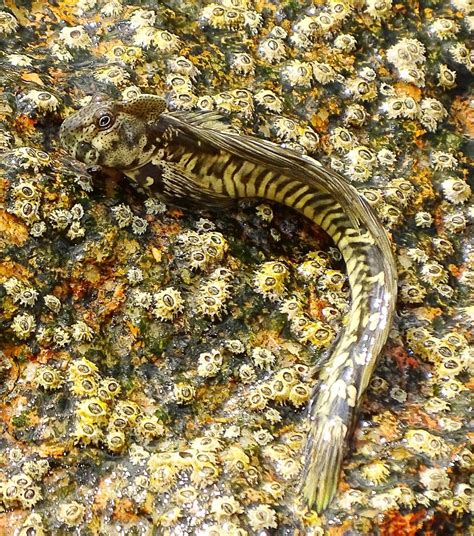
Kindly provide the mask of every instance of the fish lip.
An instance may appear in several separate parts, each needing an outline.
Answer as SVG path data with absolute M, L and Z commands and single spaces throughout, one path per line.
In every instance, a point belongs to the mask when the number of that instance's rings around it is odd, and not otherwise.
M 89 142 L 81 141 L 74 146 L 74 157 L 78 160 L 92 166 L 98 164 L 99 153 L 95 147 Z

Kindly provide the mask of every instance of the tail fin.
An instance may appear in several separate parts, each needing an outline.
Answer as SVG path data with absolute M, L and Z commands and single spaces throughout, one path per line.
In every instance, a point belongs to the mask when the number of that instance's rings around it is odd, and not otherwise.
M 313 506 L 319 514 L 328 507 L 336 492 L 347 441 L 350 430 L 340 415 L 318 415 L 316 407 L 311 413 L 311 431 L 306 443 L 306 461 L 302 484 L 303 495 L 308 504 Z M 347 405 L 346 410 L 354 410 Z M 341 407 L 338 412 L 342 411 Z

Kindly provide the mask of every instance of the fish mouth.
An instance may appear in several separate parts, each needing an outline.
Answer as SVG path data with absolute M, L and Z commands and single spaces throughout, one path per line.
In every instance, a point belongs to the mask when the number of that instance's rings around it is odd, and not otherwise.
M 94 165 L 98 164 L 100 156 L 99 152 L 88 142 L 82 141 L 68 147 L 65 143 L 67 149 L 72 155 L 76 159 L 86 164 L 90 165 Z

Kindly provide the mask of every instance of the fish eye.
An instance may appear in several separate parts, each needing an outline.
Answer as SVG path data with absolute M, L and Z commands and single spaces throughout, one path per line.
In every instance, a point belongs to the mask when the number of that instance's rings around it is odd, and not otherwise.
M 114 119 L 111 113 L 107 112 L 104 112 L 98 117 L 96 123 L 99 129 L 104 130 L 109 128 L 113 123 Z

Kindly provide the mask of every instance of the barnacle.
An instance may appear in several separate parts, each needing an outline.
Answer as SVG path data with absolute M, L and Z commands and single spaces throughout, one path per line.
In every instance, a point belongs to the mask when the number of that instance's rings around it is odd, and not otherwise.
M 289 395 L 289 400 L 295 407 L 299 407 L 305 403 L 310 399 L 311 393 L 311 388 L 305 384 L 301 383 L 297 383 L 291 387 Z
M 459 516 L 470 511 L 470 502 L 468 499 L 461 497 L 448 497 L 440 500 L 439 503 L 440 507 L 445 510 L 450 514 L 454 514 Z
M 433 261 L 426 262 L 421 268 L 421 280 L 431 285 L 441 283 L 447 283 L 448 275 L 445 269 L 437 261 L 431 260 Z
M 436 151 L 432 153 L 431 157 L 435 170 L 439 170 L 454 169 L 457 167 L 458 163 L 457 159 L 450 153 L 445 152 L 441 151 Z
M 377 159 L 380 164 L 380 165 L 384 166 L 388 168 L 392 168 L 394 165 L 396 161 L 396 154 L 392 151 L 388 149 L 384 148 L 377 152 Z
M 450 485 L 450 481 L 447 472 L 447 468 L 428 468 L 420 473 L 420 481 L 426 489 L 433 490 L 448 489 Z
M 421 100 L 420 107 L 421 115 L 420 120 L 423 125 L 431 132 L 435 131 L 439 124 L 447 115 L 447 111 L 444 107 L 441 102 L 433 98 L 426 98 Z
M 84 27 L 80 25 L 76 26 L 70 27 L 63 27 L 59 33 L 59 37 L 64 44 L 71 49 L 85 49 L 89 48 L 92 44 L 92 42 Z
M 152 198 L 147 198 L 144 203 L 146 210 L 147 214 L 151 215 L 155 215 L 162 214 L 167 211 L 166 210 L 166 206 L 162 201 Z
M 176 403 L 184 405 L 192 402 L 195 397 L 195 390 L 193 386 L 187 383 L 180 382 L 174 385 L 173 391 L 173 395 Z
M 275 362 L 276 356 L 270 351 L 264 348 L 260 347 L 256 347 L 252 349 L 251 357 L 256 366 L 262 369 L 267 369 L 267 370 L 271 369 Z
M 461 373 L 465 367 L 463 362 L 461 358 L 457 356 L 449 356 L 451 357 L 444 358 L 440 361 L 435 364 L 435 372 L 439 378 L 450 377 L 448 378 L 454 377 Z
M 281 80 L 283 84 L 293 88 L 306 88 L 310 87 L 313 76 L 313 70 L 311 64 L 297 60 L 292 60 L 280 69 L 280 74 Z
M 408 83 L 414 84 L 416 86 L 421 88 L 425 87 L 425 72 L 422 68 L 416 67 L 404 67 L 399 69 L 399 78 L 404 81 Z
M 361 473 L 364 479 L 373 484 L 378 485 L 383 484 L 381 483 L 386 482 L 390 474 L 390 469 L 387 463 L 380 460 L 377 460 L 363 466 L 361 470 Z
M 327 84 L 334 81 L 336 77 L 336 73 L 330 65 L 326 63 L 316 61 L 312 61 L 311 65 L 313 76 L 315 80 L 323 85 Z
M 285 480 L 292 480 L 296 478 L 301 471 L 301 464 L 296 460 L 292 458 L 288 458 L 279 462 L 276 466 L 276 470 L 281 477 Z
M 198 495 L 198 491 L 195 487 L 191 486 L 183 486 L 176 491 L 173 497 L 175 502 L 180 505 L 189 505 L 193 503 L 197 499 Z
M 257 293 L 261 294 L 272 301 L 277 301 L 286 290 L 285 283 L 288 276 L 288 270 L 282 262 L 275 262 L 271 261 L 263 264 L 257 272 L 254 279 L 254 289 Z
M 299 131 L 298 126 L 296 122 L 290 119 L 283 117 L 276 117 L 272 124 L 272 128 L 275 132 L 278 137 L 283 140 L 288 141 L 296 140 L 299 135 Z
M 18 26 L 18 22 L 16 18 L 12 14 L 5 11 L 0 11 L 0 36 L 6 36 L 10 35 L 15 32 Z
M 36 222 L 31 225 L 30 232 L 31 236 L 38 238 L 42 236 L 43 236 L 46 231 L 46 224 L 43 222 Z
M 234 515 L 242 513 L 243 509 L 239 502 L 233 496 L 223 495 L 212 500 L 211 507 L 211 511 L 213 515 L 217 521 L 221 521 Z
M 115 430 L 111 430 L 105 435 L 104 440 L 106 446 L 111 452 L 116 453 L 121 452 L 124 448 L 126 444 L 126 438 L 124 433 L 120 430 Z
M 71 338 L 70 334 L 69 329 L 61 326 L 56 326 L 58 327 L 53 328 L 51 335 L 51 339 L 58 348 L 62 348 L 66 346 L 71 342 Z
M 369 498 L 369 502 L 370 506 L 375 509 L 379 511 L 384 512 L 396 508 L 397 503 L 396 500 L 398 498 L 391 493 L 378 493 Z
M 355 489 L 349 489 L 343 493 L 338 497 L 337 501 L 340 507 L 348 510 L 352 509 L 354 505 L 367 505 L 367 497 L 363 491 Z
M 168 99 L 168 106 L 170 110 L 190 110 L 194 108 L 197 104 L 198 100 L 197 96 L 191 92 L 187 89 L 183 88 L 184 89 L 176 90 L 172 91 Z
M 60 504 L 57 513 L 58 519 L 68 527 L 76 527 L 81 524 L 84 518 L 86 511 L 85 506 L 73 500 L 72 502 Z
M 329 5 L 329 11 L 336 21 L 343 21 L 348 18 L 352 11 L 352 7 L 351 3 L 347 3 L 341 0 L 330 0 Z M 317 23 L 321 24 L 321 19 L 319 18 Z
M 27 313 L 15 315 L 11 324 L 11 328 L 15 334 L 19 339 L 25 339 L 29 337 L 36 327 L 36 323 L 35 319 L 32 315 Z
M 152 310 L 155 317 L 166 322 L 174 319 L 173 318 L 183 311 L 184 303 L 180 292 L 172 287 L 168 287 L 154 294 L 154 306 Z
M 367 0 L 366 5 L 366 10 L 369 15 L 376 20 L 388 18 L 388 17 L 392 12 L 392 0 Z
M 310 153 L 314 152 L 317 148 L 319 141 L 319 136 L 310 126 L 306 126 L 301 134 L 298 139 L 298 142 Z
M 51 224 L 54 229 L 63 230 L 67 228 L 71 224 L 72 220 L 72 215 L 68 210 L 64 209 L 55 209 L 49 214 L 49 219 Z
M 448 445 L 446 443 L 442 438 L 438 437 L 423 429 L 410 429 L 404 434 L 409 448 L 421 454 L 423 454 L 432 458 L 437 458 L 446 455 L 449 451 Z
M 216 376 L 219 372 L 223 362 L 222 354 L 217 350 L 212 350 L 209 352 L 204 352 L 199 355 L 198 360 L 198 370 L 197 368 L 198 375 L 205 377 L 211 377 Z
M 328 347 L 331 343 L 334 337 L 334 332 L 319 321 L 312 321 L 303 316 L 295 316 L 291 323 L 291 328 L 300 342 L 310 342 L 318 348 Z
M 146 48 L 152 46 L 163 53 L 171 53 L 176 52 L 182 47 L 182 43 L 178 36 L 166 30 L 158 30 L 154 28 L 147 29 L 143 28 L 144 32 L 145 38 L 142 42 L 138 42 L 139 37 L 137 31 L 137 44 Z
M 245 53 L 237 53 L 232 56 L 230 65 L 233 70 L 238 74 L 246 76 L 250 75 L 254 73 L 254 63 L 252 58 L 249 54 Z
M 97 383 L 93 376 L 88 377 L 80 378 L 75 380 L 72 384 L 71 388 L 71 392 L 75 395 L 81 397 L 94 397 L 97 393 Z
M 331 290 L 336 291 L 340 291 L 343 287 L 346 280 L 346 277 L 344 273 L 338 270 L 328 269 L 321 276 L 318 280 L 318 289 L 324 291 Z
M 348 129 L 341 127 L 336 127 L 332 132 L 330 136 L 330 141 L 334 148 L 339 151 L 344 152 L 349 151 L 354 145 L 356 141 L 352 133 Z
M 156 438 L 164 435 L 165 431 L 164 427 L 156 416 L 145 416 L 139 420 L 135 429 L 135 433 L 146 442 L 148 442 Z
M 101 10 L 101 14 L 102 14 L 106 17 L 111 17 L 115 16 L 120 15 L 123 9 L 123 7 L 120 0 L 110 0 L 104 4 Z
M 471 194 L 471 188 L 466 182 L 459 178 L 455 177 L 450 177 L 442 182 L 443 193 L 447 200 L 456 205 L 461 204 L 467 201 Z M 442 168 L 446 170 L 446 167 Z
M 402 208 L 407 206 L 412 197 L 414 192 L 414 188 L 410 182 L 403 179 L 394 179 L 388 183 L 384 195 L 386 201 Z
M 359 127 L 363 125 L 367 119 L 367 113 L 365 109 L 362 105 L 358 104 L 350 104 L 346 109 L 344 119 L 345 124 L 354 126 Z
M 450 70 L 445 64 L 440 64 L 439 67 L 438 80 L 439 78 L 439 85 L 444 88 L 449 89 L 453 88 L 456 84 L 456 71 Z
M 192 81 L 195 81 L 196 78 L 200 73 L 199 69 L 195 66 L 191 60 L 183 56 L 177 56 L 179 57 L 172 58 L 167 61 L 168 66 L 171 72 L 178 74 L 185 75 Z
M 31 90 L 24 95 L 22 99 L 29 101 L 33 104 L 38 111 L 43 112 L 53 112 L 57 110 L 60 106 L 60 102 L 58 98 L 50 92 L 44 91 Z
M 438 423 L 441 429 L 442 430 L 448 432 L 455 432 L 461 430 L 463 427 L 463 423 L 459 421 L 461 420 L 452 419 L 448 417 L 441 417 L 438 419 Z
M 83 423 L 90 424 L 101 424 L 105 423 L 107 418 L 108 412 L 108 407 L 102 400 L 97 397 L 92 397 L 84 400 L 78 403 L 76 411 Z
M 210 316 L 211 318 L 218 317 L 226 310 L 226 301 L 229 296 L 229 286 L 225 280 L 216 278 L 215 279 L 211 279 L 203 284 L 201 284 L 197 298 L 197 304 L 199 312 L 206 316 Z
M 75 424 L 74 430 L 71 435 L 73 438 L 75 443 L 81 443 L 85 445 L 91 444 L 96 445 L 103 439 L 103 432 L 97 424 L 78 421 Z
M 153 26 L 156 21 L 156 14 L 154 10 L 146 10 L 141 8 L 134 10 L 130 17 L 129 21 L 130 27 L 135 29 L 139 28 L 143 26 Z
M 89 342 L 93 339 L 94 333 L 91 327 L 87 325 L 84 321 L 79 321 L 72 325 L 72 336 L 75 341 L 80 342 Z
M 277 528 L 278 524 L 275 510 L 274 510 L 265 504 L 261 504 L 257 506 L 249 509 L 246 512 L 248 519 L 249 524 L 253 531 L 260 531 L 264 529 Z
M 254 98 L 255 102 L 263 108 L 268 111 L 276 113 L 281 113 L 283 108 L 283 104 L 281 100 L 274 92 L 270 90 L 263 89 L 254 94 Z
M 418 212 L 415 216 L 415 222 L 418 227 L 425 228 L 429 227 L 432 225 L 433 219 L 430 213 L 421 211 L 423 212 Z
M 119 400 L 115 406 L 114 410 L 117 415 L 122 417 L 129 423 L 134 424 L 138 419 L 141 413 L 140 408 L 136 403 L 129 400 Z
M 272 221 L 273 217 L 273 213 L 272 209 L 269 205 L 265 204 L 261 204 L 256 207 L 256 212 L 259 217 L 264 221 L 268 222 Z
M 348 80 L 347 85 L 348 90 L 356 101 L 371 101 L 376 99 L 378 93 L 377 88 L 377 84 L 374 82 L 370 82 L 361 77 L 355 77 Z
M 460 28 L 458 24 L 454 20 L 445 18 L 436 18 L 433 22 L 430 27 L 431 32 L 435 34 L 438 38 L 442 40 L 454 37 L 458 33 Z
M 321 14 L 314 16 L 318 26 L 318 34 L 324 35 L 334 30 L 340 21 L 338 17 L 330 13 L 319 13 Z M 343 2 L 335 2 L 335 3 L 340 4 Z
M 200 20 L 203 25 L 207 25 L 213 28 L 225 28 L 226 25 L 225 20 L 225 8 L 214 3 L 212 3 L 202 8 L 200 16 Z
M 287 315 L 288 319 L 291 320 L 297 316 L 301 315 L 303 311 L 303 306 L 300 300 L 293 296 L 289 298 L 284 300 L 283 300 L 279 310 L 283 313 Z
M 449 232 L 453 233 L 457 233 L 461 232 L 466 228 L 467 224 L 466 218 L 462 212 L 458 211 L 454 211 L 445 214 L 443 221 L 445 227 Z
M 29 476 L 34 480 L 40 480 L 49 471 L 50 467 L 49 463 L 47 459 L 38 459 L 36 460 L 30 460 L 25 462 L 22 466 L 22 470 L 25 474 Z
M 251 392 L 247 398 L 246 403 L 249 409 L 256 411 L 261 411 L 265 409 L 268 401 L 267 397 L 262 394 L 261 391 L 254 391 L 256 392 Z M 241 369 L 245 367 L 244 374 L 244 378 L 240 377 L 245 384 L 247 377 L 250 384 L 256 377 L 255 371 L 252 366 L 247 365 L 243 365 L 239 370 L 239 374 L 240 374 Z
M 25 488 L 20 491 L 18 495 L 18 500 L 24 508 L 31 508 L 38 502 L 43 498 L 40 487 L 35 485 L 30 486 Z
M 425 62 L 425 48 L 421 42 L 416 39 L 403 38 L 387 50 L 387 60 L 397 68 L 413 64 L 421 64 Z
M 416 282 L 411 283 L 409 282 L 403 282 L 400 288 L 400 297 L 403 302 L 408 303 L 422 303 L 426 295 L 426 290 L 423 286 Z
M 349 34 L 339 34 L 334 41 L 334 46 L 344 52 L 349 53 L 355 49 L 356 45 L 356 41 L 355 37 Z
M 404 507 L 409 508 L 413 508 L 417 503 L 415 495 L 412 489 L 406 486 L 400 486 L 391 490 L 395 497 L 398 504 Z
M 79 379 L 90 376 L 97 372 L 98 368 L 94 363 L 90 361 L 85 358 L 81 358 L 72 362 L 69 366 L 68 371 L 68 380 L 73 382 Z
M 30 225 L 38 222 L 39 218 L 38 211 L 39 213 L 39 205 L 37 201 L 33 202 L 26 200 L 21 199 L 16 201 L 14 206 L 13 213 L 20 218 L 24 220 L 27 225 Z

